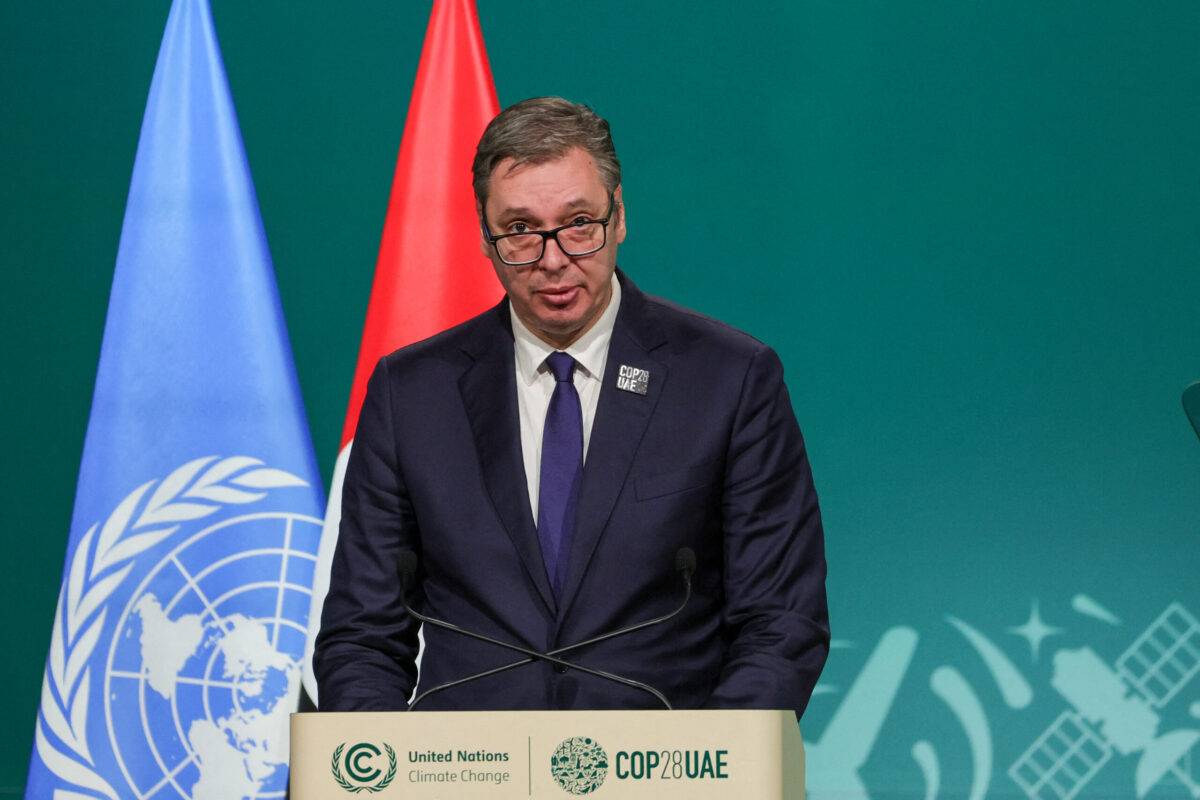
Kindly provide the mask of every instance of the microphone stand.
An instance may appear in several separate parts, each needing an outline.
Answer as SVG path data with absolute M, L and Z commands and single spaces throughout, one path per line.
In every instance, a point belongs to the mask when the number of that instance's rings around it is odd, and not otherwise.
M 660 701 L 668 711 L 674 709 L 663 694 L 649 685 L 604 671 L 590 668 L 558 658 L 560 654 L 662 623 L 680 613 L 690 599 L 692 587 L 691 575 L 695 568 L 695 554 L 690 548 L 682 548 L 676 556 L 676 567 L 682 574 L 685 584 L 685 596 L 680 606 L 667 614 L 545 653 L 502 641 L 417 612 L 408 602 L 407 596 L 417 570 L 417 556 L 412 550 L 405 548 L 399 553 L 399 568 L 401 583 L 401 602 L 405 610 L 415 618 L 425 623 L 442 628 L 506 649 L 522 653 L 527 658 L 433 687 L 418 695 L 409 705 L 409 710 L 434 693 L 471 681 L 494 675 L 540 660 L 609 680 L 650 693 Z
M 685 595 L 680 605 L 669 613 L 639 623 L 542 654 L 534 654 L 530 657 L 433 687 L 424 691 L 412 700 L 409 706 L 410 710 L 430 695 L 469 682 L 505 672 L 512 669 L 529 664 L 539 659 L 567 665 L 585 672 L 592 671 L 572 663 L 561 661 L 554 657 L 618 636 L 630 633 L 665 622 L 682 611 L 690 599 L 692 587 L 690 575 L 685 575 Z M 665 706 L 668 710 L 673 710 L 668 701 L 657 691 L 647 686 L 638 684 L 638 688 L 643 688 L 654 694 Z

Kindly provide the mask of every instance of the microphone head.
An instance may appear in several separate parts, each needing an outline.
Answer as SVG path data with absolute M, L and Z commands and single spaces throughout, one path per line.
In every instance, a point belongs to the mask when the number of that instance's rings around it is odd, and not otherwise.
M 675 559 L 675 567 L 677 571 L 682 573 L 689 579 L 695 571 L 697 564 L 697 558 L 694 550 L 689 547 L 682 547 L 677 551 Z
M 1183 394 L 1182 400 L 1185 411 L 1197 435 L 1200 436 L 1200 382 L 1196 382 L 1189 386 Z
M 414 582 L 418 567 L 418 558 L 415 552 L 409 548 L 403 548 L 399 551 L 398 558 L 398 569 L 402 589 L 406 591 L 411 588 Z

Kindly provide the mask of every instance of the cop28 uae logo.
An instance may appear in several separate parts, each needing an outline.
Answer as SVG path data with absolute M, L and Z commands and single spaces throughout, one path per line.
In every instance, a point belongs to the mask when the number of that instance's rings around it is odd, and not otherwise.
M 333 752 L 331 760 L 331 772 L 336 782 L 345 790 L 352 793 L 367 792 L 372 793 L 380 791 L 390 785 L 396 774 L 397 763 L 395 751 L 389 744 L 383 743 L 384 750 L 369 742 L 359 742 L 347 748 L 346 743 L 340 744 Z M 387 769 L 385 771 L 376 765 L 376 758 L 382 755 L 386 752 Z
M 583 795 L 591 793 L 602 785 L 607 776 L 608 768 L 608 756 L 604 749 L 593 739 L 584 737 L 574 737 L 561 742 L 552 755 L 550 761 L 551 774 L 560 787 L 565 791 L 574 795 Z

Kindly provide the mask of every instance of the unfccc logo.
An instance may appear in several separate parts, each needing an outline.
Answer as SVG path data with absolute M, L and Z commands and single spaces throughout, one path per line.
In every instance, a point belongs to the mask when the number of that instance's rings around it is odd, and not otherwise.
M 372 742 L 359 742 L 346 749 L 346 743 L 340 744 L 333 752 L 331 760 L 331 772 L 336 782 L 344 789 L 351 793 L 368 792 L 377 792 L 387 787 L 394 779 L 397 765 L 395 751 L 389 744 L 383 743 L 383 752 Z M 386 751 L 387 768 L 386 772 L 377 765 L 378 757 L 383 756 Z

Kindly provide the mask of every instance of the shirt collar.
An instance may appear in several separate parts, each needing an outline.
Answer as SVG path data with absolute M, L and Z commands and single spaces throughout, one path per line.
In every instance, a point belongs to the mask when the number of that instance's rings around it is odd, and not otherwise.
M 581 338 L 565 349 L 589 377 L 601 381 L 604 366 L 621 299 L 621 286 L 614 273 L 611 279 L 611 296 L 607 306 L 598 320 Z M 518 376 L 528 385 L 533 385 L 547 356 L 557 350 L 534 335 L 517 316 L 510 303 L 510 315 L 515 344 L 515 359 Z

